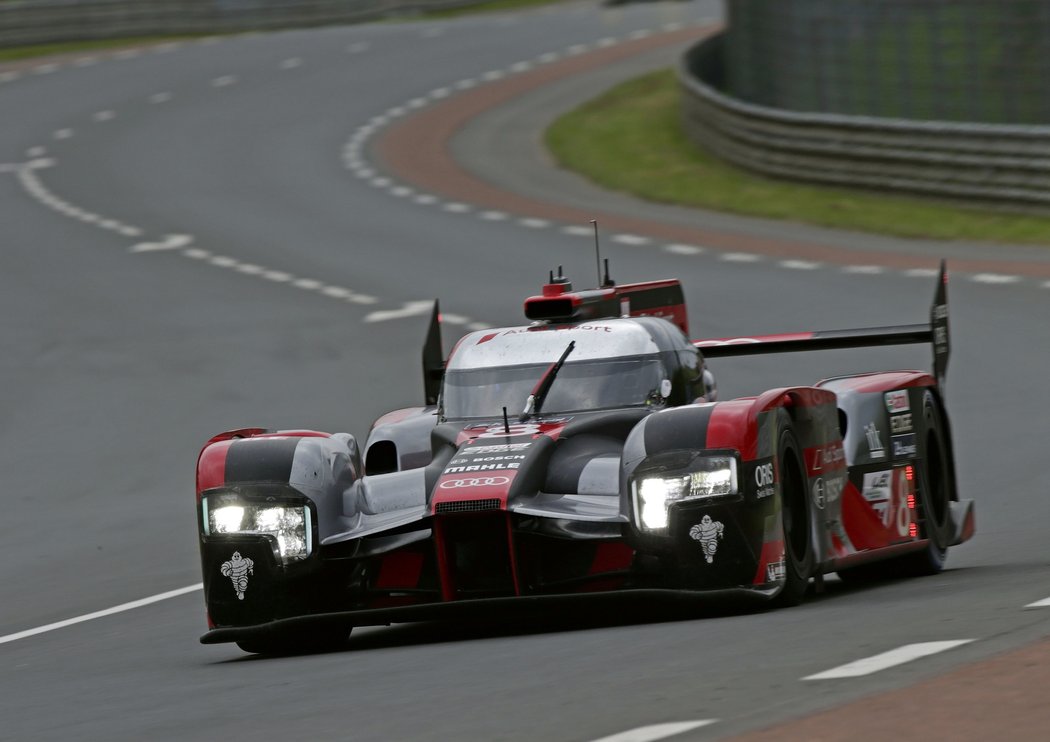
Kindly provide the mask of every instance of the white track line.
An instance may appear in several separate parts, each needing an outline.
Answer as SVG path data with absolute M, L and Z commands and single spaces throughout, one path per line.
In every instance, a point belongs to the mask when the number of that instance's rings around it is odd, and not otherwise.
M 55 630 L 69 626 L 141 607 L 203 589 L 202 582 L 192 585 L 122 604 L 102 610 L 4 636 L 0 636 L 0 644 L 6 643 Z
M 1024 608 L 1035 608 L 1050 607 L 1050 598 L 1047 598 L 1025 605 Z
M 945 651 L 975 641 L 972 639 L 926 642 L 905 645 L 883 653 L 862 659 L 802 678 L 804 680 L 821 680 L 857 677 L 871 674 L 930 655 Z
M 715 723 L 716 719 L 699 720 L 682 722 L 672 722 L 657 724 L 636 728 L 594 740 L 592 742 L 649 742 L 669 737 Z

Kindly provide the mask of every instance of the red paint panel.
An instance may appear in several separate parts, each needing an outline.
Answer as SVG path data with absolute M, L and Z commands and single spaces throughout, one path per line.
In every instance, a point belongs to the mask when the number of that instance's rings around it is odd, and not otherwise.
M 455 582 L 448 556 L 448 547 L 445 538 L 443 524 L 441 518 L 435 518 L 433 525 L 434 543 L 435 547 L 441 592 L 443 601 L 448 602 L 455 600 Z
M 590 567 L 588 571 L 588 575 L 596 575 L 608 572 L 614 572 L 629 569 L 634 560 L 634 550 L 623 542 L 604 542 L 598 544 Z
M 380 589 L 414 588 L 418 586 L 424 560 L 424 555 L 416 551 L 394 551 L 383 556 L 375 586 Z
M 887 530 L 881 517 L 874 511 L 853 484 L 847 484 L 842 491 L 842 525 L 856 552 L 888 546 Z M 840 557 L 851 553 L 843 548 Z
M 227 439 L 211 443 L 204 448 L 199 457 L 197 467 L 197 480 L 196 493 L 199 500 L 203 491 L 222 486 L 225 482 L 225 466 L 227 453 L 233 439 Z
M 757 454 L 758 436 L 755 400 L 747 399 L 717 403 L 713 410 L 708 423 L 706 446 L 713 449 L 726 448 L 739 450 L 744 460 L 753 460 Z
M 521 584 L 519 578 L 519 572 L 512 521 L 509 512 L 506 515 L 506 532 L 512 580 L 514 588 L 515 595 L 521 596 Z
M 466 427 L 458 433 L 456 441 L 457 447 L 476 443 L 481 445 L 528 442 L 542 435 L 557 440 L 567 421 L 563 419 L 550 421 L 534 420 L 524 423 L 510 423 L 507 429 L 502 422 L 471 425 Z M 510 433 L 505 432 L 509 428 Z

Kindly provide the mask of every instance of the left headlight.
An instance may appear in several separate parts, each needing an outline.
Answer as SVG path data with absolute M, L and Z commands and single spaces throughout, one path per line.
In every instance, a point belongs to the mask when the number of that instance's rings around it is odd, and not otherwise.
M 698 456 L 689 463 L 689 472 L 671 472 L 651 470 L 638 474 L 634 483 L 637 517 L 642 528 L 648 531 L 663 531 L 668 527 L 670 506 L 675 503 L 734 494 L 738 492 L 737 465 L 735 456 Z
M 263 535 L 272 537 L 276 547 L 276 554 L 284 561 L 306 558 L 312 551 L 312 531 L 309 507 L 304 504 L 276 504 L 269 502 L 253 502 L 220 496 L 204 498 L 202 502 L 205 535 L 234 534 Z

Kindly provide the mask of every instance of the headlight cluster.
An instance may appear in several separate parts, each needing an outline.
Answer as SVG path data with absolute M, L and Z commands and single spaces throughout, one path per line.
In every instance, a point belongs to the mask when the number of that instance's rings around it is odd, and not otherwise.
M 274 539 L 278 556 L 284 561 L 308 557 L 312 549 L 310 510 L 305 504 L 276 504 L 269 502 L 252 502 L 225 496 L 204 498 L 202 502 L 205 526 L 205 535 L 236 534 L 269 535 Z
M 670 506 L 675 503 L 734 494 L 738 492 L 736 459 L 732 456 L 705 456 L 693 458 L 688 466 L 693 471 L 668 473 L 657 471 L 641 473 L 635 481 L 636 510 L 640 525 L 647 531 L 658 531 L 667 529 Z

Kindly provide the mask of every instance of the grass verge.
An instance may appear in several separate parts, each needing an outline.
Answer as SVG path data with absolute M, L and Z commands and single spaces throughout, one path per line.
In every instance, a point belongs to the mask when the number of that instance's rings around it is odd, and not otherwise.
M 748 215 L 810 223 L 825 226 L 916 238 L 1050 244 L 1050 218 L 976 209 L 922 199 L 829 187 L 803 185 L 762 177 L 732 166 L 693 146 L 681 127 L 678 88 L 672 71 L 664 70 L 625 82 L 558 119 L 546 132 L 546 143 L 560 165 L 584 175 L 600 186 L 651 200 Z

